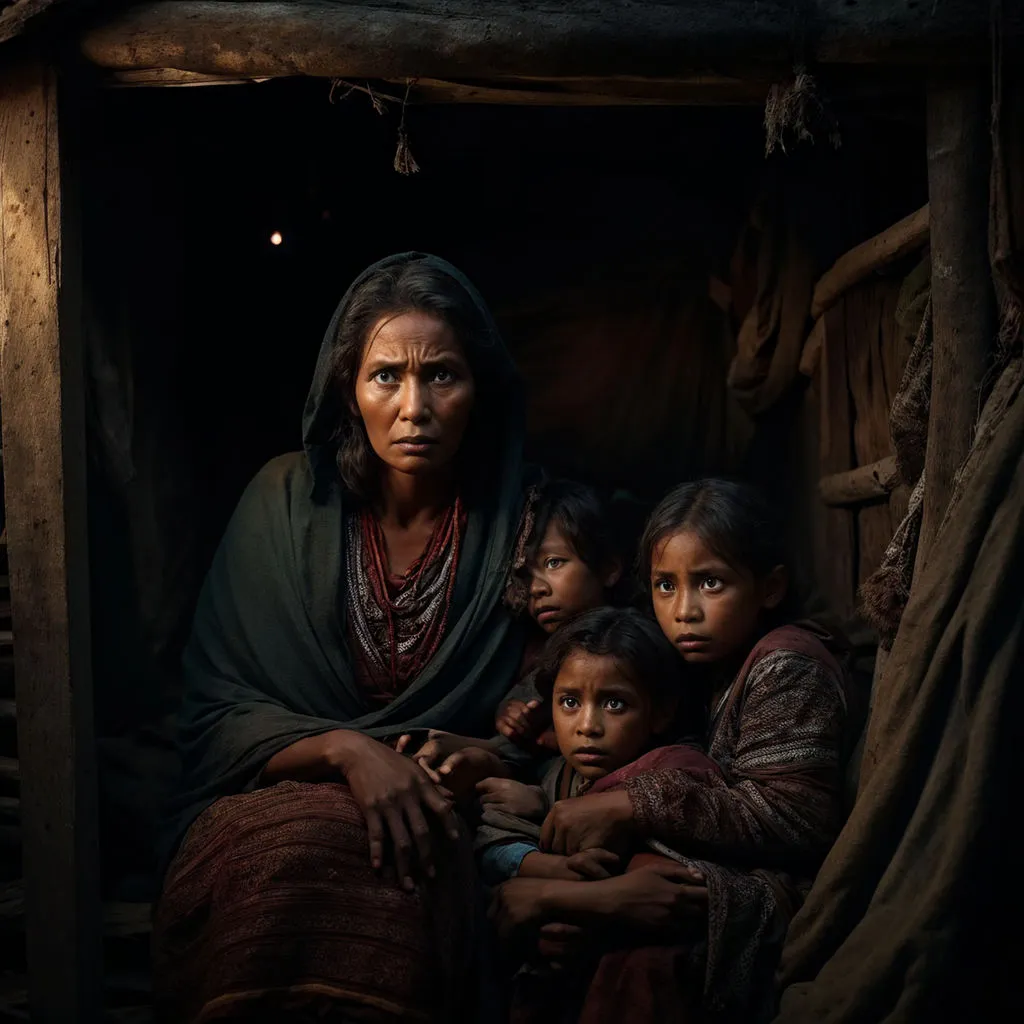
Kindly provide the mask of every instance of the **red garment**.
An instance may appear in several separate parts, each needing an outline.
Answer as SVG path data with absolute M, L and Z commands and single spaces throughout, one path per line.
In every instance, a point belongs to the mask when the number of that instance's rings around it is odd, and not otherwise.
M 469 1019 L 476 992 L 464 979 L 473 961 L 472 856 L 469 842 L 447 843 L 437 858 L 438 878 L 410 893 L 377 874 L 370 865 L 365 819 L 345 784 L 283 782 L 275 786 L 220 799 L 197 819 L 169 869 L 154 925 L 155 1006 L 160 1021 L 211 1024 L 216 1021 L 275 1022 L 282 1021 L 443 1022 Z
M 819 636 L 797 625 L 770 632 L 758 642 L 712 716 L 708 749 L 714 764 L 702 773 L 696 760 L 684 765 L 653 762 L 665 754 L 657 750 L 622 771 L 621 778 L 602 780 L 605 788 L 626 787 L 641 835 L 692 857 L 706 878 L 709 899 L 707 941 L 610 952 L 581 975 L 547 975 L 548 989 L 542 992 L 535 977 L 517 991 L 516 1024 L 654 1024 L 667 1020 L 685 1022 L 760 1019 L 774 999 L 773 976 L 786 928 L 842 822 L 842 765 L 847 711 L 846 676 Z
M 376 703 L 390 701 L 400 694 L 431 660 L 445 635 L 457 571 L 466 515 L 460 498 L 437 520 L 423 553 L 401 575 L 390 573 L 386 542 L 379 520 L 368 507 L 354 515 L 348 525 L 350 555 L 346 623 L 357 678 L 369 699 Z

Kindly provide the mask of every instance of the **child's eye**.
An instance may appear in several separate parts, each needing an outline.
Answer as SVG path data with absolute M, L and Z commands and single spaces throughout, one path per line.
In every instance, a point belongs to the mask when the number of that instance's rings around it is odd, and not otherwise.
M 393 372 L 387 369 L 383 369 L 378 371 L 372 376 L 372 380 L 381 385 L 390 385 L 396 383 L 397 379 Z
M 565 559 L 552 556 L 545 559 L 544 564 L 544 568 L 549 571 L 559 568 L 565 561 Z
M 579 707 L 578 699 L 572 696 L 564 695 L 559 698 L 559 705 L 568 710 L 573 710 Z
M 671 581 L 664 579 L 655 581 L 654 588 L 657 593 L 666 594 L 674 592 L 675 588 Z
M 620 712 L 626 710 L 627 705 L 625 701 L 619 698 L 608 698 L 605 702 L 606 709 L 613 712 Z
M 701 588 L 708 593 L 717 593 L 724 587 L 724 583 L 720 578 L 712 576 L 706 576 L 701 583 Z

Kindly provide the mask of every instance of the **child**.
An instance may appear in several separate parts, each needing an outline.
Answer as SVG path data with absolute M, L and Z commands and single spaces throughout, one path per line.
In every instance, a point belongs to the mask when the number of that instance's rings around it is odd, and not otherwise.
M 505 778 L 484 779 L 478 786 L 484 811 L 476 842 L 484 881 L 495 884 L 515 876 L 575 879 L 608 876 L 618 858 L 603 850 L 588 851 L 571 858 L 539 851 L 540 826 L 554 802 L 595 789 L 610 789 L 635 771 L 670 767 L 714 770 L 714 766 L 695 749 L 680 746 L 655 749 L 676 724 L 682 691 L 679 662 L 655 623 L 637 610 L 604 607 L 581 614 L 551 636 L 542 653 L 535 678 L 538 693 L 550 704 L 554 734 L 560 755 L 546 767 L 540 787 L 529 787 Z
M 496 738 L 485 740 L 431 731 L 418 748 L 411 736 L 400 736 L 395 749 L 410 753 L 438 784 L 443 784 L 460 803 L 474 799 L 476 782 L 497 773 L 497 756 L 522 764 L 529 754 L 548 758 L 559 751 L 551 726 L 551 709 L 534 687 L 534 674 L 538 653 L 545 640 L 581 613 L 626 599 L 622 577 L 623 561 L 609 509 L 593 489 L 575 481 L 552 479 L 543 482 L 535 499 L 533 521 L 525 540 L 525 564 L 510 582 L 508 603 L 513 612 L 527 614 L 538 627 L 527 643 L 519 682 L 506 696 L 496 711 Z M 518 757 L 502 738 L 521 748 Z
M 526 542 L 526 562 L 520 583 L 522 608 L 540 628 L 529 645 L 524 663 L 524 678 L 499 707 L 495 723 L 497 733 L 527 750 L 557 749 L 550 731 L 550 707 L 544 706 L 532 683 L 532 667 L 545 636 L 550 636 L 581 613 L 601 606 L 620 603 L 623 561 L 615 538 L 609 511 L 593 489 L 574 481 L 552 480 L 543 484 L 537 499 L 534 523 Z
M 683 657 L 689 686 L 702 686 L 711 714 L 706 749 L 720 770 L 703 774 L 671 768 L 632 774 L 620 787 L 555 804 L 542 829 L 547 848 L 571 856 L 580 849 L 657 840 L 682 856 L 703 881 L 689 888 L 681 876 L 666 887 L 647 870 L 589 882 L 515 877 L 499 887 L 492 916 L 503 938 L 537 936 L 551 922 L 588 929 L 598 918 L 618 936 L 669 904 L 673 909 L 661 919 L 674 926 L 656 947 L 645 941 L 603 957 L 572 993 L 560 978 L 522 997 L 520 1019 L 547 1020 L 555 1010 L 567 1019 L 652 1021 L 684 1018 L 695 1013 L 695 1003 L 739 1019 L 752 1019 L 771 1004 L 770 967 L 779 954 L 778 942 L 843 821 L 843 749 L 848 723 L 847 681 L 831 639 L 809 623 L 795 621 L 799 607 L 789 583 L 782 528 L 760 494 L 744 484 L 706 479 L 675 488 L 654 511 L 641 542 L 640 565 L 661 630 Z M 750 885 L 751 874 L 735 870 L 735 865 L 756 865 L 769 884 Z M 676 965 L 703 960 L 704 976 L 694 979 Z M 681 931 L 687 907 L 693 912 L 691 932 Z M 770 934 L 759 923 L 776 921 Z M 753 973 L 744 965 L 769 965 Z

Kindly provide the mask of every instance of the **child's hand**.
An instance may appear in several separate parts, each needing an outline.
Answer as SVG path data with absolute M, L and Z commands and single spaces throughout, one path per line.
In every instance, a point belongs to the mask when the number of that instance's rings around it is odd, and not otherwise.
M 411 757 L 424 768 L 436 768 L 452 754 L 470 745 L 477 745 L 481 741 L 440 730 L 430 729 L 427 734 L 427 738 L 418 749 L 414 748 L 414 734 L 404 734 L 400 736 L 395 745 L 395 751 Z
M 419 754 L 416 760 L 435 784 L 444 788 L 452 793 L 457 802 L 462 803 L 471 799 L 475 794 L 477 785 L 483 780 L 493 776 L 503 777 L 508 773 L 504 763 L 492 752 L 479 747 L 464 747 L 448 756 L 436 769 L 420 760 Z
M 495 726 L 498 733 L 518 746 L 532 746 L 548 724 L 549 711 L 539 699 L 526 702 L 511 699 L 501 710 L 496 719 Z
M 529 929 L 537 927 L 542 923 L 544 913 L 543 900 L 549 884 L 546 879 L 516 877 L 502 884 L 496 891 L 489 915 L 500 937 L 506 941 Z
M 547 801 L 539 787 L 526 785 L 509 778 L 488 777 L 477 783 L 476 788 L 481 804 L 511 815 L 529 820 L 542 821 L 547 812 Z
M 599 848 L 590 848 L 567 858 L 566 865 L 570 871 L 574 872 L 583 879 L 595 881 L 609 878 L 620 873 L 619 869 L 621 865 L 620 858 L 612 852 Z

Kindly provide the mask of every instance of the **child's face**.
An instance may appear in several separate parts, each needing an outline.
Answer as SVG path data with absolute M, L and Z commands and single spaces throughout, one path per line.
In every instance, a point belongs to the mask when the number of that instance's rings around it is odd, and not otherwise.
M 606 587 L 613 585 L 618 574 L 616 569 L 603 577 L 581 559 L 555 522 L 548 525 L 530 568 L 531 576 L 528 609 L 530 615 L 546 633 L 552 634 L 563 624 L 581 613 L 604 605 Z
M 666 637 L 673 642 L 687 662 L 707 664 L 727 660 L 744 652 L 756 635 L 762 612 L 778 606 L 786 592 L 786 576 L 783 567 L 778 567 L 761 580 L 752 573 L 735 569 L 714 553 L 695 532 L 683 531 L 667 536 L 654 550 L 651 569 L 652 600 L 657 620 Z
M 575 652 L 569 655 L 562 664 L 554 684 L 552 698 L 553 725 L 560 752 L 572 768 L 589 780 L 596 780 L 633 761 L 645 751 L 653 736 L 665 723 L 653 706 L 649 695 L 641 690 L 614 657 Z

